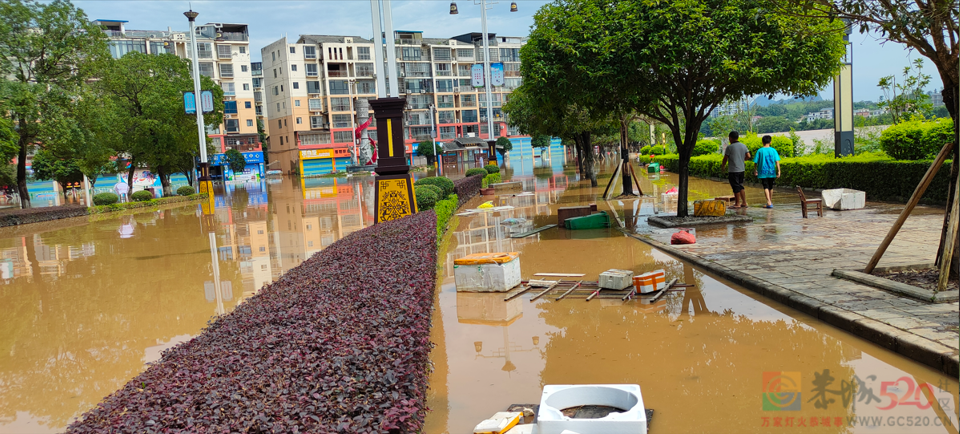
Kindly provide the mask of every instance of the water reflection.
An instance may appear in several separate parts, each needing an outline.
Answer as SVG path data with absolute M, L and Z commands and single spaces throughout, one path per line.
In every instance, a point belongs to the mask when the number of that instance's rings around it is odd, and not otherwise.
M 955 428 L 958 405 L 956 380 L 829 326 L 803 314 L 726 283 L 611 229 L 579 231 L 549 230 L 527 238 L 514 239 L 504 222 L 521 216 L 537 226 L 556 222 L 556 207 L 594 202 L 601 192 L 561 171 L 542 172 L 539 168 L 520 179 L 530 193 L 503 198 L 501 202 L 517 207 L 506 212 L 461 216 L 446 252 L 445 277 L 440 284 L 432 331 L 434 371 L 431 376 L 425 433 L 468 433 L 477 422 L 513 404 L 538 402 L 543 384 L 592 383 L 636 383 L 642 386 L 646 406 L 657 411 L 652 429 L 669 433 L 782 431 L 788 415 L 794 428 L 804 419 L 803 432 L 833 433 L 880 432 L 957 432 L 941 426 L 878 429 L 835 425 L 836 417 L 889 416 L 951 417 Z M 668 279 L 675 278 L 695 286 L 668 293 L 656 303 L 599 299 L 587 303 L 583 299 L 546 297 L 530 303 L 531 292 L 505 303 L 501 294 L 457 293 L 453 280 L 452 260 L 470 253 L 518 250 L 524 279 L 538 272 L 585 273 L 584 280 L 596 280 L 599 273 L 611 268 L 628 269 L 638 273 L 664 268 Z M 824 389 L 836 390 L 861 378 L 878 394 L 881 382 L 906 376 L 917 384 L 928 383 L 938 404 L 926 409 L 903 406 L 890 410 L 877 410 L 877 403 L 841 406 L 842 397 L 827 391 L 825 397 L 836 400 L 826 408 L 817 408 L 813 380 L 826 372 L 835 380 Z M 797 372 L 801 376 L 802 411 L 782 413 L 763 411 L 764 372 Z M 652 196 L 636 200 L 599 202 L 600 208 L 614 211 L 623 223 L 664 210 Z M 694 184 L 700 196 L 720 196 L 722 185 Z M 565 188 L 539 195 L 553 180 L 566 179 Z M 645 192 L 663 192 L 671 186 L 666 182 L 661 185 L 642 184 Z M 735 227 L 721 229 L 730 237 L 747 236 Z M 777 236 L 777 228 L 772 226 L 763 236 Z M 815 428 L 807 423 L 816 417 Z

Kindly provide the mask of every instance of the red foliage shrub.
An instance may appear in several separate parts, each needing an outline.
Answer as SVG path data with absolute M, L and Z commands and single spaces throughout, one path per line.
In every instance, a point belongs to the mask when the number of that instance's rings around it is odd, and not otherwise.
M 247 433 L 420 432 L 425 414 L 430 323 L 437 260 L 435 212 L 430 211 L 363 229 L 340 240 L 309 259 L 212 324 L 197 337 L 164 353 L 162 359 L 104 400 L 67 429 L 68 433 L 141 432 Z
M 41 222 L 74 217 L 84 216 L 88 214 L 87 208 L 83 206 L 73 205 L 65 205 L 67 206 L 47 207 L 43 207 L 11 210 L 0 213 L 0 227 L 4 227 Z
M 458 208 L 468 201 L 470 199 L 479 194 L 482 182 L 483 176 L 477 175 L 463 178 L 454 181 L 454 191 L 458 198 Z

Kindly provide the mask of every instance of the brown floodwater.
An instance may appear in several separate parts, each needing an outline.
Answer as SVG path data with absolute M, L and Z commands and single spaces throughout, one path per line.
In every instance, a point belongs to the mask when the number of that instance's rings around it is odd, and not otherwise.
M 439 284 L 433 320 L 433 363 L 425 433 L 468 433 L 483 419 L 514 404 L 538 404 L 544 384 L 628 383 L 641 385 L 645 407 L 655 410 L 651 426 L 653 433 L 817 432 L 822 433 L 957 433 L 957 380 L 675 259 L 614 229 L 571 231 L 551 229 L 526 238 L 509 238 L 509 234 L 556 222 L 557 207 L 595 202 L 610 176 L 606 175 L 595 189 L 579 181 L 574 169 L 554 166 L 513 173 L 530 194 L 502 199 L 514 210 L 459 217 L 441 253 L 444 276 Z M 577 280 L 595 281 L 601 272 L 612 268 L 633 270 L 636 274 L 664 268 L 666 276 L 695 286 L 680 292 L 671 292 L 652 305 L 636 300 L 567 298 L 557 301 L 559 290 L 531 302 L 535 290 L 505 303 L 502 294 L 457 293 L 453 277 L 453 260 L 471 253 L 519 251 L 523 278 L 532 278 L 534 273 L 585 273 Z M 643 191 L 650 196 L 639 200 L 598 202 L 600 209 L 612 209 L 626 222 L 656 212 L 670 212 L 676 206 L 659 195 L 676 184 L 673 175 L 648 176 L 639 172 Z M 764 389 L 778 376 L 795 382 L 801 393 L 785 410 L 771 403 L 764 409 Z M 694 179 L 690 186 L 691 200 L 731 194 L 726 183 Z M 791 191 L 777 191 L 775 203 L 797 201 Z M 748 202 L 761 203 L 763 191 L 748 187 Z M 850 385 L 862 380 L 859 394 L 851 394 Z M 899 404 L 891 407 L 891 394 L 898 396 Z M 467 205 L 475 207 L 482 202 L 477 198 Z M 918 384 L 927 384 L 916 397 Z M 926 407 L 930 396 L 937 402 Z

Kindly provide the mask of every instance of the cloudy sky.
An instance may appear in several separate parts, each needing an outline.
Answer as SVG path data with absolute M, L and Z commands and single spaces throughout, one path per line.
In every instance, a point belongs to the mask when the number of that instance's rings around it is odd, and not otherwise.
M 127 20 L 127 29 L 146 30 L 186 30 L 188 23 L 182 13 L 191 8 L 199 13 L 198 22 L 214 22 L 245 23 L 250 26 L 250 44 L 255 60 L 259 60 L 260 49 L 284 36 L 294 40 L 301 34 L 351 35 L 372 38 L 369 0 L 314 0 L 304 1 L 226 0 L 206 1 L 106 0 L 72 0 L 92 19 Z M 458 1 L 459 15 L 449 15 L 449 0 L 393 0 L 394 29 L 423 31 L 425 37 L 448 37 L 469 32 L 481 32 L 480 8 L 471 1 Z M 880 78 L 889 75 L 901 76 L 903 68 L 921 55 L 894 43 L 881 44 L 874 35 L 851 34 L 854 54 L 854 100 L 877 100 L 882 93 L 876 85 Z M 519 12 L 510 13 L 509 0 L 488 6 L 488 30 L 494 33 L 513 36 L 527 36 L 537 8 L 548 2 L 540 0 L 518 0 Z M 943 87 L 932 62 L 925 61 L 925 73 L 931 76 L 930 90 Z M 820 94 L 827 99 L 832 99 L 832 88 L 828 87 Z

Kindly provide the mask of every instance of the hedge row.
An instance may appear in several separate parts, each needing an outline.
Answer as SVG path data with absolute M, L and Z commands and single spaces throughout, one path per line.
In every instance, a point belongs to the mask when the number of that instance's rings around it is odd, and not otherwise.
M 485 176 L 482 181 L 482 187 L 485 188 L 493 184 L 500 183 L 501 181 L 501 173 L 492 173 Z
M 36 223 L 67 218 L 84 216 L 89 213 L 86 207 L 75 205 L 65 205 L 67 206 L 49 207 L 43 207 L 23 209 L 11 209 L 0 214 L 0 227 L 15 226 L 25 224 Z
M 430 348 L 429 333 L 437 264 L 436 214 L 429 211 L 362 229 L 341 239 L 290 271 L 230 313 L 217 319 L 201 335 L 164 353 L 162 358 L 67 428 L 69 433 L 133 432 L 144 433 L 177 432 L 310 432 L 395 433 L 420 432 L 423 424 Z
M 436 214 L 437 228 L 437 242 L 439 243 L 447 229 L 448 223 L 451 218 L 458 208 L 459 206 L 458 198 L 456 194 L 452 194 L 445 199 L 436 202 L 433 209 Z
M 483 176 L 475 175 L 459 179 L 454 181 L 454 189 L 459 201 L 457 205 L 457 209 L 474 196 L 478 195 L 481 188 Z
M 188 196 L 172 196 L 159 198 L 137 202 L 134 201 L 122 203 L 115 203 L 110 205 L 94 206 L 89 208 L 89 214 L 98 214 L 117 211 L 155 206 L 199 200 L 207 198 L 205 193 Z
M 798 185 L 804 188 L 815 189 L 848 188 L 864 191 L 868 200 L 907 202 L 932 162 L 895 160 L 886 156 L 866 154 L 837 159 L 830 155 L 818 155 L 781 159 L 781 176 L 777 181 L 777 185 L 792 188 Z M 727 173 L 719 167 L 723 158 L 719 155 L 692 157 L 689 166 L 689 175 L 698 177 L 726 179 Z M 920 201 L 929 204 L 946 204 L 949 182 L 950 162 L 943 165 Z M 675 154 L 658 156 L 655 160 L 668 170 L 675 173 L 679 171 L 679 157 Z M 759 182 L 753 174 L 754 164 L 749 160 L 746 164 L 745 178 L 749 182 Z

